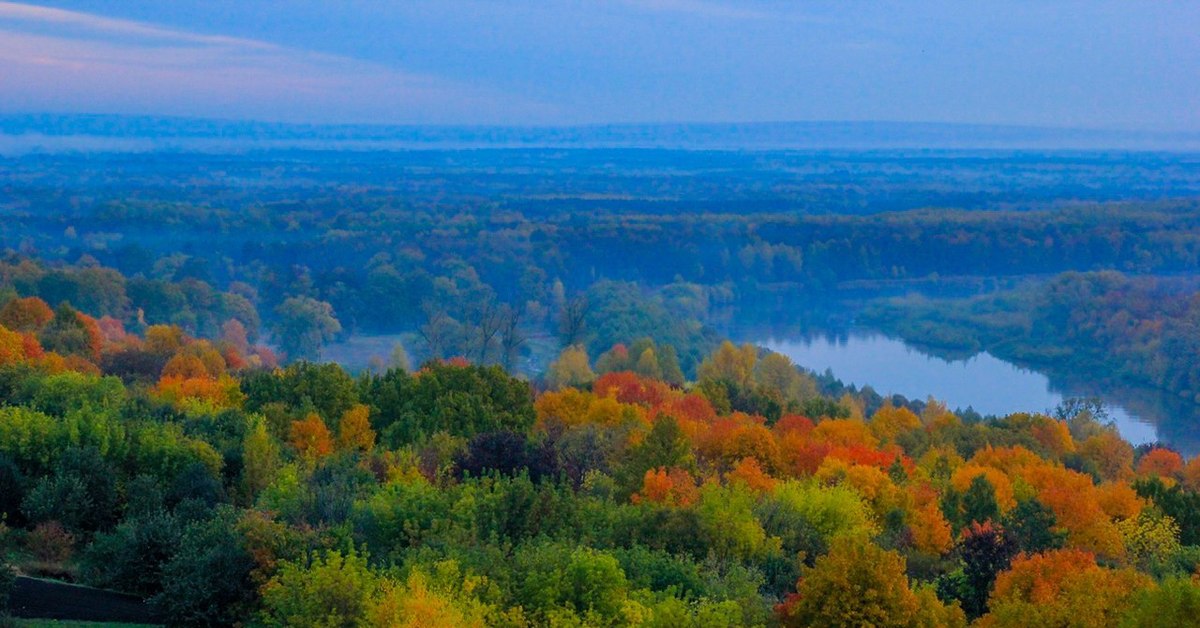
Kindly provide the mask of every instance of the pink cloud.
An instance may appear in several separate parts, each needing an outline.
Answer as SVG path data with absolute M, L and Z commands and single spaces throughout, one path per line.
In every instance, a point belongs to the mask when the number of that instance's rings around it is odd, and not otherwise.
M 285 121 L 310 121 L 448 123 L 465 119 L 503 122 L 507 119 L 554 114 L 552 108 L 521 98 L 346 57 L 316 53 L 248 39 L 194 33 L 76 12 L 0 1 L 0 90 L 3 94 L 0 111 L 71 111 L 241 117 Z

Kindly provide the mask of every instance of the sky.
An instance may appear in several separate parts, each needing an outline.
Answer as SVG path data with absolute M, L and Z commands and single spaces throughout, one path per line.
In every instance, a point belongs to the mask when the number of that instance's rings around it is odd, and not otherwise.
M 57 0 L 34 3 L 0 2 L 0 113 L 107 113 L 320 123 L 539 125 L 676 122 L 849 121 L 937 122 L 1196 132 L 1200 126 L 1200 5 L 1192 1 L 917 0 L 865 2 L 801 0 L 336 0 Z

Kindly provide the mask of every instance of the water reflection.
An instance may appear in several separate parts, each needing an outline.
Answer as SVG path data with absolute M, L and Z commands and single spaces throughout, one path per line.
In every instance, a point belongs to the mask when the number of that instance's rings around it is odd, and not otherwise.
M 1190 456 L 1200 451 L 1200 418 L 1197 406 L 1157 390 L 1102 385 L 1083 377 L 1037 372 L 999 359 L 987 353 L 946 358 L 930 355 L 900 341 L 875 333 L 855 331 L 841 334 L 806 338 L 760 338 L 753 342 L 788 356 L 799 365 L 821 373 L 828 369 L 846 384 L 869 385 L 884 395 L 896 393 L 912 398 L 924 398 L 931 395 L 953 408 L 973 407 L 979 413 L 1001 415 L 1020 411 L 1045 412 L 1056 407 L 1065 397 L 1094 396 L 1104 401 L 1123 436 L 1135 444 L 1156 441 L 1168 442 Z

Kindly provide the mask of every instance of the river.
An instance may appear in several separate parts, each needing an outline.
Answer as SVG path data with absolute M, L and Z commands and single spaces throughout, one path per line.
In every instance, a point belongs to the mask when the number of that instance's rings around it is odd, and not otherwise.
M 924 399 L 931 396 L 953 409 L 972 408 L 980 414 L 1001 416 L 1013 412 L 1046 412 L 1056 407 L 1067 397 L 1095 397 L 1101 400 L 1124 438 L 1136 444 L 1158 441 L 1170 444 L 1189 455 L 1200 452 L 1200 413 L 1194 404 L 1187 404 L 1162 392 L 1137 388 L 1101 389 L 1084 382 L 1053 381 L 1045 374 L 1017 366 L 983 352 L 966 359 L 948 360 L 925 353 L 900 341 L 877 333 L 856 331 L 838 336 L 818 336 L 807 338 L 760 338 L 754 343 L 788 356 L 798 365 L 817 372 L 830 371 L 846 384 L 869 385 L 882 395 L 900 394 L 909 398 Z

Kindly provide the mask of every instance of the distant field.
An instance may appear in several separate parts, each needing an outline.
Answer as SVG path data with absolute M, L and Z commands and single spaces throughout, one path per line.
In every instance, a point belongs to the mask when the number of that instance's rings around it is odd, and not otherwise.
M 372 361 L 377 360 L 386 365 L 396 344 L 402 345 L 411 354 L 412 347 L 416 341 L 415 334 L 409 333 L 400 334 L 368 335 L 355 335 L 343 341 L 329 345 L 322 350 L 322 358 L 329 361 L 336 362 L 351 371 L 359 371 L 372 366 Z

